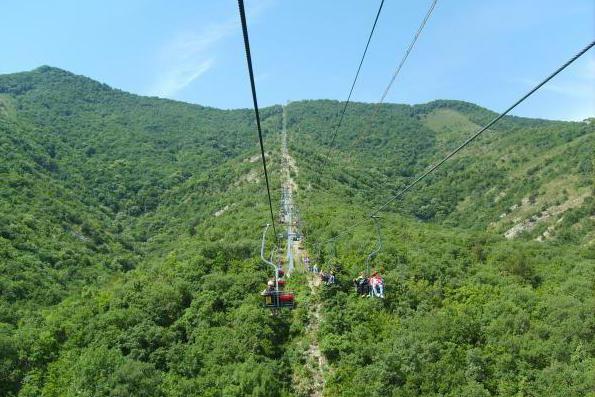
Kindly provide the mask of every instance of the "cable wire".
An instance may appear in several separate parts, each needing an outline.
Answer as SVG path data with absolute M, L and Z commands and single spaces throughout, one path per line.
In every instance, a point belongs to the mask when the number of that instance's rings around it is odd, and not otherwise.
M 373 114 L 371 120 L 375 120 L 378 114 L 380 109 L 393 85 L 401 71 L 404 65 L 415 45 L 417 41 L 428 21 L 436 5 L 438 0 L 433 0 L 430 6 L 412 39 L 400 62 L 399 63 L 394 72 L 379 101 L 375 104 L 376 106 Z
M 380 100 L 378 104 L 382 104 L 401 70 L 419 37 L 432 13 L 436 5 L 438 0 L 433 0 L 423 20 L 415 34 L 411 42 L 398 66 L 395 71 Z
M 264 172 L 269 206 L 272 225 L 275 237 L 277 241 L 277 234 L 275 225 L 272 201 L 271 197 L 269 180 L 262 133 L 259 110 L 257 99 L 253 69 L 246 18 L 243 0 L 238 0 L 239 11 L 241 20 L 246 57 L 250 79 L 253 102 L 257 126 L 259 141 Z
M 517 106 L 528 98 L 557 75 L 569 66 L 588 51 L 595 45 L 595 40 L 581 50 L 537 85 L 508 108 L 492 120 L 437 163 L 432 166 L 408 185 L 392 197 L 379 207 L 371 212 L 365 219 L 354 224 L 336 236 L 326 241 L 328 242 L 333 241 L 353 230 L 358 226 L 367 221 L 369 217 L 376 215 L 394 201 L 401 197 L 429 175 L 432 173 L 488 129 L 500 120 Z
M 372 118 L 373 119 L 377 116 L 380 106 L 384 101 L 404 65 L 429 19 L 436 5 L 438 0 L 433 0 L 414 36 L 402 58 L 395 70 L 389 83 L 385 89 L 381 98 L 376 104 L 377 105 Z M 338 131 L 338 126 L 329 146 L 332 148 Z M 342 121 L 347 105 L 346 103 L 341 116 L 341 121 Z
M 381 0 L 374 22 L 371 30 L 363 53 L 352 84 L 346 101 L 345 102 L 340 116 L 339 121 L 333 132 L 333 135 L 330 142 L 330 148 L 334 143 L 335 139 L 339 129 L 342 124 L 343 120 L 347 107 L 350 102 L 351 97 L 361 69 L 376 26 L 383 7 L 385 0 Z

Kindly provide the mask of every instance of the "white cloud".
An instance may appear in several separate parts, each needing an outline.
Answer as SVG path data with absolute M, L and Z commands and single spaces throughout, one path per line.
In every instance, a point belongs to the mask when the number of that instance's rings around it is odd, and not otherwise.
M 561 100 L 555 116 L 565 120 L 571 120 L 580 121 L 586 118 L 595 116 L 595 58 L 589 57 L 586 62 L 581 63 L 574 69 L 570 69 L 562 73 L 546 84 L 541 89 L 542 91 L 552 93 Z M 528 86 L 535 86 L 538 82 L 537 80 L 527 79 L 519 79 L 515 82 Z
M 553 81 L 543 86 L 544 90 L 570 97 L 588 99 L 595 98 L 595 71 L 590 74 L 588 73 L 589 69 L 594 69 L 595 61 L 587 64 L 582 68 L 578 70 L 576 74 L 571 76 L 563 77 L 558 81 Z
M 595 97 L 595 92 L 594 88 L 595 80 L 595 59 L 591 58 L 585 63 L 580 66 L 577 70 L 566 75 L 563 74 L 564 72 L 543 86 L 542 90 L 570 97 L 579 98 L 591 98 Z M 538 80 L 528 79 L 518 79 L 516 81 L 529 86 L 533 86 L 537 84 Z
M 256 83 L 265 81 L 269 78 L 269 74 L 267 73 L 260 73 L 255 75 L 255 81 L 258 82 Z
M 235 34 L 240 35 L 241 28 L 238 15 L 225 21 L 208 25 L 199 32 L 180 32 L 162 48 L 158 56 L 158 76 L 148 90 L 148 94 L 170 98 L 174 97 L 182 90 L 194 81 L 209 71 L 216 64 L 215 48 L 221 41 Z M 263 0 L 255 3 L 253 8 L 247 10 L 247 17 L 252 20 L 272 2 L 268 0 Z
M 204 60 L 198 59 L 194 61 L 186 63 L 181 63 L 167 72 L 158 80 L 150 91 L 151 95 L 170 98 L 174 96 L 184 88 L 209 70 L 214 63 L 214 58 L 209 58 Z
M 220 41 L 233 33 L 237 27 L 237 23 L 231 20 L 226 22 L 209 26 L 199 33 L 181 33 L 162 48 L 159 57 L 159 75 L 149 90 L 150 94 L 165 97 L 173 97 L 183 89 L 211 69 L 215 63 L 215 57 L 210 50 Z

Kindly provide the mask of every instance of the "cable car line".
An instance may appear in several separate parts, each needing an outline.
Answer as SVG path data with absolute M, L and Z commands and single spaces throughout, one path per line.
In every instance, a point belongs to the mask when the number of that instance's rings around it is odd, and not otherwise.
M 412 39 L 400 62 L 396 68 L 393 74 L 391 79 L 385 89 L 379 101 L 374 105 L 376 105 L 370 121 L 370 125 L 375 120 L 378 115 L 380 109 L 393 85 L 401 71 L 404 65 L 429 19 L 438 1 L 439 0 L 433 0 L 430 6 Z
M 418 29 L 413 38 L 403 57 L 395 71 L 380 100 L 378 103 L 378 105 L 382 104 L 401 70 L 419 37 L 431 15 L 436 5 L 438 0 L 433 0 L 431 5 Z
M 356 83 L 365 58 L 366 54 L 377 24 L 380 15 L 384 4 L 385 0 L 381 0 L 373 25 L 371 30 L 364 50 L 352 84 L 346 101 L 345 102 L 337 125 L 334 130 L 329 146 L 332 147 L 339 129 L 341 127 L 346 110 L 349 103 Z
M 248 32 L 244 6 L 244 0 L 238 0 L 239 11 L 241 20 L 246 57 L 247 63 L 251 86 L 252 96 L 256 120 L 261 154 L 266 184 L 271 220 L 276 242 L 278 239 L 275 224 L 273 208 L 270 190 L 269 180 L 262 133 L 259 110 L 256 92 L 252 61 L 251 56 Z
M 449 153 L 441 160 L 419 176 L 412 182 L 389 199 L 379 207 L 371 212 L 366 218 L 352 225 L 336 236 L 326 241 L 327 242 L 333 241 L 338 239 L 366 221 L 370 217 L 376 216 L 379 213 L 394 201 L 401 197 L 424 179 L 435 171 L 451 158 L 500 120 L 516 107 L 523 102 L 543 86 L 578 59 L 588 51 L 595 45 L 595 41 L 593 41 L 548 76 L 508 108 L 493 119 L 487 124 L 466 140 L 454 150 Z
M 414 36 L 396 69 L 389 83 L 385 89 L 381 98 L 376 104 L 376 108 L 372 118 L 373 119 L 377 116 L 380 106 L 384 101 L 404 65 L 429 19 L 436 5 L 438 0 L 433 0 Z M 337 127 L 329 146 L 332 148 L 339 128 Z M 343 110 L 340 121 L 342 121 L 347 105 L 346 103 Z
M 595 41 L 591 41 L 582 49 L 507 108 L 482 127 L 439 161 L 428 168 L 424 172 L 378 207 L 374 209 L 363 219 L 351 225 L 333 237 L 317 245 L 334 242 L 371 218 L 374 222 L 378 236 L 378 247 L 367 256 L 366 263 L 367 271 L 369 276 L 369 262 L 381 248 L 380 226 L 378 220 L 380 212 L 387 208 L 391 203 L 400 198 L 426 178 L 432 174 L 458 153 L 474 141 L 486 131 L 501 120 L 513 110 L 595 46 Z M 253 101 L 267 191 L 271 219 L 276 241 L 278 237 L 275 226 L 267 167 L 254 77 L 244 5 L 244 0 L 238 0 L 247 62 L 250 79 Z M 294 295 L 290 293 L 281 294 L 279 280 L 282 273 L 279 267 L 273 263 L 273 252 L 270 261 L 265 259 L 264 250 L 266 235 L 269 224 L 263 232 L 261 250 L 261 259 L 269 265 L 275 267 L 275 279 L 262 294 L 265 298 L 265 306 L 275 309 L 282 307 L 294 308 Z M 437 0 L 433 0 L 431 5 L 407 50 L 382 96 L 378 105 L 382 104 L 401 70 L 437 4 Z M 331 141 L 331 148 L 341 124 L 360 71 L 383 5 L 385 0 L 382 0 L 378 11 L 348 97 Z M 382 288 L 379 293 L 383 298 Z
M 375 247 L 372 252 L 368 255 L 365 262 L 366 266 L 366 273 L 369 277 L 370 273 L 370 261 L 379 253 L 382 248 L 382 243 L 381 228 L 379 220 L 381 217 L 374 215 L 370 217 L 372 218 L 374 224 L 377 236 L 377 242 Z

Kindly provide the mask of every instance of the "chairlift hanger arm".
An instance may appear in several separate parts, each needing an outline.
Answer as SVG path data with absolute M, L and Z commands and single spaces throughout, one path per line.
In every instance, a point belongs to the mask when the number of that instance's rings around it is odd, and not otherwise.
M 382 249 L 383 245 L 381 230 L 381 227 L 379 219 L 381 219 L 381 217 L 376 215 L 371 216 L 374 222 L 377 235 L 377 245 L 376 254 Z
M 273 262 L 266 259 L 264 253 L 265 250 L 266 234 L 270 226 L 270 224 L 267 224 L 265 228 L 262 236 L 261 251 L 261 259 L 266 263 L 271 266 L 273 266 L 276 270 L 276 267 Z
M 370 273 L 370 262 L 373 257 L 375 257 L 382 248 L 382 239 L 379 219 L 382 219 L 378 216 L 375 215 L 370 217 L 374 222 L 377 235 L 377 241 L 375 249 L 367 256 L 366 261 L 366 268 L 367 274 L 369 277 Z
M 274 271 L 275 283 L 275 291 L 279 291 L 278 285 L 279 275 L 279 270 L 278 266 L 273 263 L 273 262 L 266 259 L 264 253 L 265 250 L 266 234 L 271 224 L 267 224 L 263 233 L 261 247 L 261 259 L 267 264 L 273 267 Z

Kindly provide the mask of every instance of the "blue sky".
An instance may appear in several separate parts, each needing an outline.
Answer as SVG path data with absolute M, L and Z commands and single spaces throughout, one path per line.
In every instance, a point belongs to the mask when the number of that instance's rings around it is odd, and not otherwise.
M 143 95 L 154 95 L 223 108 L 249 107 L 251 102 L 236 0 L 126 0 L 79 1 L 71 0 L 6 0 L 0 7 L 3 17 L 0 26 L 0 73 L 23 71 L 47 64 L 88 76 L 117 88 Z M 387 102 L 415 104 L 438 99 L 458 99 L 470 101 L 497 111 L 501 111 L 595 37 L 595 3 L 591 0 L 439 0 L 433 15 L 387 98 Z M 380 0 L 246 0 L 259 100 L 262 106 L 302 99 L 345 99 Z M 432 0 L 387 0 L 353 97 L 354 101 L 377 102 Z M 581 120 L 595 114 L 595 49 L 588 54 L 516 110 L 517 115 L 555 119 Z

